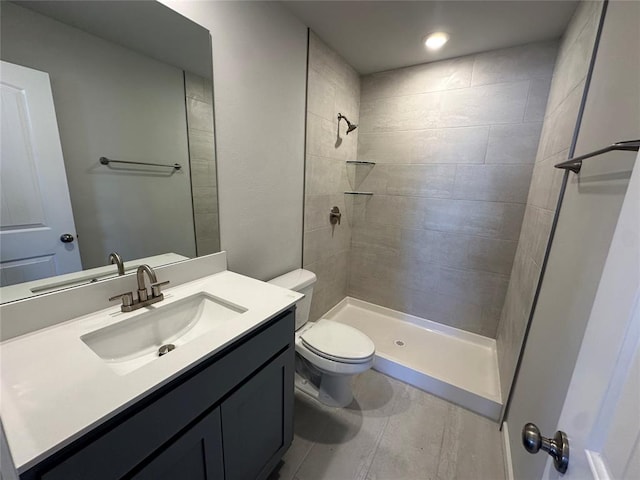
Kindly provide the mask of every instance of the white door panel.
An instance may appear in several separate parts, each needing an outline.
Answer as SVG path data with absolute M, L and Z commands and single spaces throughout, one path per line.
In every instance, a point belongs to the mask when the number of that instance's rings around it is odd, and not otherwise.
M 637 480 L 639 471 L 640 413 L 640 252 L 640 155 L 638 155 L 600 281 L 585 334 L 559 421 L 558 427 L 569 435 L 571 452 L 568 472 L 561 478 L 568 480 L 603 479 L 622 479 Z M 544 479 L 556 479 L 560 477 L 549 460 L 546 466 Z
M 66 233 L 76 236 L 50 83 L 48 74 L 2 61 L 0 75 L 1 110 L 0 205 L 0 285 L 7 285 L 82 270 L 77 240 L 72 243 L 61 243 L 60 236 Z

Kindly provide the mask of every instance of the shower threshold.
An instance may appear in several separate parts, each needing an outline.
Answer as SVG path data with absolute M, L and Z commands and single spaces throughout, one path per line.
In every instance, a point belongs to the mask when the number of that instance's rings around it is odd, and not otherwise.
M 349 325 L 360 330 L 371 338 L 376 348 L 374 369 L 496 421 L 498 420 L 502 404 L 499 381 L 495 340 L 349 297 L 346 297 L 322 317 Z

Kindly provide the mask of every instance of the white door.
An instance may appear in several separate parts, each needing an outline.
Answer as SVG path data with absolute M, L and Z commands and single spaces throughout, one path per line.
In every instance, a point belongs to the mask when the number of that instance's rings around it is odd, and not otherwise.
M 608 479 L 640 480 L 640 213 L 640 155 L 638 155 L 598 288 L 586 331 L 559 421 L 558 428 L 568 433 L 570 445 L 569 468 L 563 478 L 569 480 Z M 546 466 L 544 479 L 555 479 L 559 476 L 550 460 Z
M 81 270 L 81 264 L 57 124 L 51 88 L 48 74 L 43 72 L 1 61 L 0 80 L 1 102 L 0 211 L 0 287 Z

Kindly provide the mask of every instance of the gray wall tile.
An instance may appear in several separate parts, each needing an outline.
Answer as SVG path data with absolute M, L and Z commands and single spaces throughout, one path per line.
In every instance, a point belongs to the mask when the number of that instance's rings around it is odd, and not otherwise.
M 214 138 L 212 133 L 200 131 L 189 131 L 189 148 L 190 158 L 195 159 L 203 159 L 209 161 L 215 161 Z
M 194 214 L 218 213 L 217 200 L 217 188 L 209 186 L 199 187 L 193 186 L 192 190 L 193 192 Z
M 546 247 L 561 184 L 562 172 L 554 168 L 554 164 L 566 160 L 577 118 L 601 9 L 601 2 L 584 1 L 579 3 L 561 41 L 548 97 L 541 137 L 539 142 L 524 219 L 508 288 L 497 331 L 497 348 L 501 387 L 504 398 L 508 395 L 521 346 Z M 533 111 L 540 111 L 542 100 L 537 100 L 535 109 L 529 104 L 525 119 L 530 119 Z M 536 87 L 532 84 L 530 98 L 538 87 L 542 93 L 543 86 Z
M 498 202 L 526 203 L 528 191 L 534 165 L 504 165 L 461 165 L 457 166 L 453 191 L 453 198 L 459 199 L 478 200 Z
M 375 98 L 391 97 L 432 92 L 451 89 L 468 87 L 470 84 L 473 65 L 473 57 L 462 57 L 454 59 L 436 62 L 400 69 L 387 71 L 364 76 L 362 80 L 362 99 L 367 100 Z
M 360 105 L 360 126 L 361 132 L 375 132 L 435 128 L 440 126 L 440 113 L 442 98 L 442 93 L 426 93 L 416 95 L 386 98 L 370 99 L 363 99 Z
M 343 224 L 338 226 L 330 226 L 304 232 L 304 263 L 312 263 L 324 258 L 349 250 L 351 241 L 351 235 L 349 226 Z
M 326 80 L 319 71 L 313 68 L 308 68 L 307 93 L 308 100 L 307 105 L 307 111 L 312 113 L 327 120 L 333 120 L 334 112 L 334 106 L 336 94 L 336 86 L 331 82 Z
M 363 76 L 358 147 L 358 159 L 376 161 L 376 165 L 359 178 L 361 190 L 373 191 L 374 195 L 351 205 L 354 220 L 350 253 L 349 294 L 368 301 L 495 338 L 512 268 L 537 151 L 551 77 L 557 51 L 557 42 L 544 42 L 441 62 Z M 550 136 L 550 146 L 555 147 L 555 139 Z
M 506 164 L 534 164 L 542 127 L 542 123 L 530 123 L 503 125 L 493 125 L 490 130 L 485 163 Z
M 537 43 L 476 54 L 474 65 L 471 86 L 505 82 L 512 82 L 520 80 L 526 80 L 537 77 L 551 77 L 558 49 L 558 42 L 554 40 L 549 42 Z
M 185 90 L 187 109 L 187 120 L 190 168 L 194 219 L 194 225 L 196 240 L 196 251 L 199 256 L 220 251 L 220 244 L 217 191 L 217 179 L 214 137 L 212 87 L 211 81 L 191 73 L 185 71 Z
M 436 198 L 446 198 L 451 197 L 454 190 L 454 181 L 456 177 L 456 165 L 377 165 L 362 182 L 360 189 L 366 191 L 371 191 L 376 194 L 420 196 Z
M 436 292 L 456 298 L 464 298 L 467 302 L 476 304 L 482 306 L 502 305 L 509 281 L 509 276 L 486 272 L 440 267 L 436 284 Z
M 327 158 L 340 158 L 344 160 L 348 159 L 344 148 L 338 148 L 342 145 L 337 143 L 338 137 L 338 126 L 336 121 L 327 120 L 312 113 L 308 112 L 307 117 L 307 155 L 312 155 Z
M 552 91 L 549 96 L 549 111 L 555 110 L 559 104 L 586 76 L 595 39 L 594 33 L 597 28 L 597 23 L 599 16 L 599 2 L 593 2 L 583 1 L 575 14 L 579 15 L 589 14 L 589 18 L 582 18 L 574 17 L 577 21 L 572 22 L 570 29 L 566 32 L 558 55 L 557 64 L 554 74 Z
M 192 187 L 213 187 L 215 184 L 216 176 L 215 165 L 210 162 L 205 162 L 194 160 L 191 164 Z
M 342 193 L 349 188 L 346 175 L 347 173 L 347 168 L 344 160 L 323 157 L 312 155 L 307 155 L 305 179 L 305 195 L 335 194 Z
M 359 159 L 391 164 L 414 163 L 483 163 L 485 155 L 489 133 L 489 126 L 469 127 L 374 133 L 363 133 L 359 134 L 358 153 Z
M 344 251 L 312 263 L 305 264 L 304 268 L 315 273 L 318 279 L 314 289 L 312 301 L 312 306 L 310 314 L 310 320 L 314 321 L 318 319 L 331 308 L 344 298 L 347 287 L 349 271 L 349 264 L 348 251 Z
M 543 130 L 546 134 L 544 138 L 544 149 L 542 152 L 542 158 L 547 158 L 564 150 L 569 149 L 571 143 L 576 120 L 585 84 L 583 80 L 572 90 L 568 94 L 566 98 L 561 101 L 556 109 L 551 112 L 545 120 Z
M 207 102 L 207 98 L 205 95 L 205 79 L 200 76 L 187 71 L 184 72 L 185 78 L 185 92 L 187 97 L 192 98 L 203 101 Z
M 364 221 L 370 225 L 389 225 L 408 228 L 414 228 L 470 235 L 476 235 L 507 240 L 517 240 L 524 211 L 524 205 L 512 203 L 489 202 L 397 196 L 373 195 L 366 204 Z
M 568 159 L 568 150 L 565 150 L 558 154 L 553 155 L 546 159 L 536 163 L 533 172 L 527 204 L 550 210 L 554 210 L 558 199 L 558 195 L 564 171 L 554 168 L 554 165 Z
M 528 94 L 530 82 L 526 81 L 513 82 L 479 86 L 463 89 L 447 91 L 442 93 L 440 118 L 437 124 L 441 127 L 452 127 L 509 123 L 518 123 L 523 120 Z
M 312 305 L 312 317 L 318 318 L 347 293 L 362 299 L 489 336 L 495 336 L 498 319 L 506 293 L 522 219 L 538 141 L 555 48 L 552 42 L 457 59 L 372 75 L 362 79 L 362 98 L 353 70 L 312 33 L 310 45 L 310 69 L 308 110 L 304 264 L 321 273 Z M 354 136 L 339 135 L 334 117 L 339 111 L 360 125 Z M 331 229 L 328 224 L 328 207 L 339 204 L 347 224 Z M 374 168 L 344 167 L 344 160 L 359 158 L 379 162 Z M 375 192 L 372 198 L 345 197 L 340 190 L 347 187 Z M 472 70 L 474 83 L 479 86 L 470 87 Z
M 526 106 L 524 120 L 526 122 L 540 122 L 544 119 L 551 82 L 551 77 L 543 77 L 531 79 L 529 93 Z
M 197 130 L 207 132 L 213 132 L 213 108 L 212 104 L 192 98 L 187 98 L 187 114 L 189 118 L 189 131 Z
M 476 237 L 472 236 L 467 238 L 466 242 L 465 257 L 465 262 L 457 266 L 470 268 L 475 270 L 499 273 L 506 275 L 510 274 L 517 245 L 517 242 L 513 241 Z
M 351 213 L 354 209 L 348 207 L 344 191 L 351 189 L 345 160 L 356 159 L 359 130 L 346 136 L 346 124 L 342 122 L 338 131 L 337 114 L 342 113 L 355 123 L 359 122 L 360 80 L 358 74 L 311 31 L 310 35 L 307 104 L 307 148 L 306 155 L 303 260 L 304 267 L 316 273 L 318 281 L 315 285 L 310 314 L 311 321 L 317 319 L 346 296 L 347 290 L 349 266 L 348 256 L 351 243 Z M 329 211 L 335 204 L 342 213 L 341 225 L 331 226 L 329 220 Z

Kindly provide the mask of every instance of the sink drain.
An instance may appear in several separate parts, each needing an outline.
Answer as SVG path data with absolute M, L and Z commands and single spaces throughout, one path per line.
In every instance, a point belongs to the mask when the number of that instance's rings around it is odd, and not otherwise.
M 396 340 L 394 343 L 398 346 L 405 346 L 405 342 L 400 340 Z
M 174 344 L 167 344 L 162 346 L 161 346 L 158 351 L 158 355 L 161 356 L 162 356 L 168 353 L 176 348 Z

